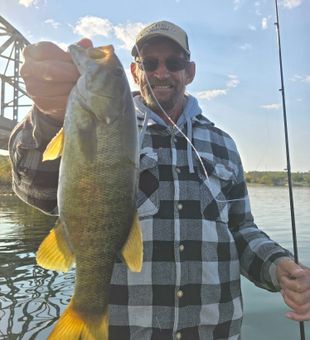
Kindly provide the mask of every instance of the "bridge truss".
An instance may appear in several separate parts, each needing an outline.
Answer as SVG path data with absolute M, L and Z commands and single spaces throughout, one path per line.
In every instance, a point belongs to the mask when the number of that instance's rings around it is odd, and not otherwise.
M 20 66 L 22 62 L 22 57 L 21 53 L 24 47 L 30 43 L 20 32 L 1 16 L 0 17 L 0 148 L 6 148 L 8 137 L 12 128 L 16 125 L 21 108 L 25 108 L 31 106 L 31 101 L 26 93 L 24 83 L 19 74 Z

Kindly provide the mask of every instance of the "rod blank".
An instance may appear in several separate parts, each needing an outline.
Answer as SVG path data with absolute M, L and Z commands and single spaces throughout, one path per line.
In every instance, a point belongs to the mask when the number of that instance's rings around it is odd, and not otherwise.
M 297 237 L 295 221 L 294 205 L 292 184 L 291 173 L 291 168 L 289 146 L 289 140 L 287 122 L 286 108 L 285 93 L 284 81 L 283 70 L 282 57 L 281 46 L 280 31 L 280 27 L 278 9 L 278 5 L 277 0 L 275 0 L 276 16 L 276 20 L 275 25 L 277 29 L 278 46 L 279 56 L 279 60 L 281 80 L 281 87 L 280 91 L 282 96 L 282 102 L 283 114 L 285 137 L 286 152 L 287 166 L 287 171 L 289 194 L 290 208 L 292 229 L 292 233 L 294 253 L 294 258 L 296 263 L 299 264 L 298 256 L 298 252 Z M 299 323 L 300 333 L 300 339 L 305 340 L 305 335 L 304 324 L 301 320 Z

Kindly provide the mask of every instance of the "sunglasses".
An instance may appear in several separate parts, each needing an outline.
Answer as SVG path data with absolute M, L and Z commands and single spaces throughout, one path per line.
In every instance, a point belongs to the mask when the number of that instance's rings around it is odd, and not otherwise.
M 165 65 L 168 71 L 173 72 L 181 71 L 182 70 L 186 68 L 186 67 L 189 63 L 189 61 L 179 57 L 170 57 L 165 60 Z M 137 62 L 140 69 L 140 70 L 148 72 L 154 72 L 158 67 L 160 62 L 157 58 L 151 57 L 147 57 L 141 60 L 136 60 L 136 64 Z

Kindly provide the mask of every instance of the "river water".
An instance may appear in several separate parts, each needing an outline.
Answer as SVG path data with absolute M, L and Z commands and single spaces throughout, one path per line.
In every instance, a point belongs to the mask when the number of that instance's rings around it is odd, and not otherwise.
M 0 196 L 0 339 L 46 339 L 58 318 L 70 300 L 74 284 L 74 270 L 64 274 L 45 270 L 35 264 L 35 253 L 42 240 L 48 233 L 55 221 L 54 217 L 47 216 L 28 206 L 13 196 Z M 288 309 L 282 300 L 279 293 L 270 293 L 256 287 L 251 283 L 244 279 L 242 283 L 244 303 L 244 319 L 242 333 L 242 340 L 299 340 L 299 324 L 285 318 L 285 313 Z M 292 244 L 288 192 L 286 188 L 278 187 L 249 187 L 252 208 L 257 224 L 273 238 L 292 251 Z M 296 221 L 298 236 L 300 261 L 310 267 L 310 188 L 295 188 L 294 192 Z M 310 322 L 305 322 L 306 339 L 310 339 Z

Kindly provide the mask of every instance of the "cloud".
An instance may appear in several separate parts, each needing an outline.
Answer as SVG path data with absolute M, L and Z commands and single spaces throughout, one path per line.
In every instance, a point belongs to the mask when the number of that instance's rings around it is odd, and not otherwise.
M 98 35 L 100 36 L 109 37 L 117 39 L 121 41 L 120 47 L 125 49 L 130 50 L 134 44 L 137 33 L 147 25 L 139 22 L 135 23 L 129 22 L 122 24 L 113 25 L 108 19 L 98 17 L 90 16 L 86 16 L 81 18 L 80 18 L 73 28 L 73 32 L 81 36 L 91 38 Z
M 209 90 L 198 92 L 196 94 L 197 98 L 200 99 L 210 100 L 219 96 L 226 95 L 227 93 L 227 89 L 211 89 L 213 90 Z
M 261 108 L 268 110 L 279 110 L 281 108 L 281 104 L 275 103 L 273 104 L 269 104 L 261 105 Z
M 292 9 L 301 5 L 302 1 L 303 0 L 282 0 L 281 3 L 281 4 L 284 8 L 291 9 Z
M 262 15 L 261 10 L 261 3 L 258 1 L 257 0 L 254 4 L 255 9 L 255 13 L 257 16 L 261 16 Z
M 256 31 L 257 29 L 255 25 L 249 25 L 248 28 L 253 31 Z
M 233 0 L 233 8 L 235 11 L 239 9 L 240 6 L 240 2 L 242 1 L 238 0 Z
M 48 19 L 43 22 L 45 23 L 52 26 L 55 30 L 56 29 L 60 26 L 61 26 L 61 24 L 57 22 L 53 19 Z
M 264 17 L 263 19 L 262 17 L 261 26 L 264 31 L 265 30 L 268 28 L 268 21 L 266 17 Z
M 37 4 L 37 0 L 19 0 L 19 4 L 26 7 L 30 7 L 31 5 L 35 5 Z
M 113 28 L 115 37 L 124 43 L 121 46 L 119 46 L 128 50 L 131 50 L 135 42 L 135 39 L 139 31 L 141 31 L 146 25 L 147 24 L 139 23 L 131 23 L 129 22 L 125 24 L 120 24 L 116 26 Z
M 196 95 L 198 99 L 207 100 L 209 100 L 208 101 L 212 99 L 220 96 L 227 95 L 229 91 L 233 88 L 235 88 L 239 85 L 240 81 L 236 75 L 230 74 L 229 76 L 228 74 L 228 79 L 226 82 L 226 88 L 218 89 L 214 89 L 197 92 Z
M 246 43 L 238 47 L 241 48 L 239 49 L 246 51 L 244 50 L 248 50 L 252 49 L 252 44 L 248 43 Z
M 95 36 L 100 35 L 107 37 L 109 36 L 109 35 L 113 30 L 113 26 L 111 22 L 107 19 L 105 19 L 98 17 L 90 16 L 86 16 L 79 19 L 74 28 L 74 33 L 81 35 L 81 36 L 91 38 Z
M 236 75 L 230 74 L 232 75 L 228 75 L 228 79 L 229 78 L 227 82 L 226 83 L 226 87 L 229 88 L 234 88 L 238 86 L 240 82 Z
M 300 75 L 296 74 L 290 79 L 294 82 L 298 82 L 309 83 L 310 85 L 310 75 Z

